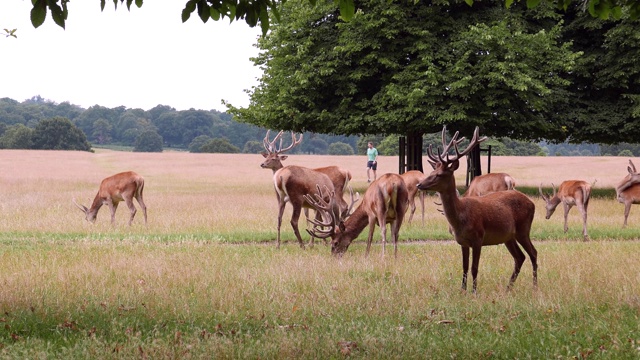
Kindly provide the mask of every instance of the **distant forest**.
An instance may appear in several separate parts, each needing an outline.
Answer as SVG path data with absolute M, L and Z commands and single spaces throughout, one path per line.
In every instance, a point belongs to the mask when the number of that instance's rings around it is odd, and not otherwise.
M 178 110 L 168 105 L 160 105 L 148 110 L 119 107 L 111 108 L 95 105 L 86 109 L 68 102 L 56 103 L 38 96 L 21 102 L 8 98 L 0 98 L 0 149 L 56 149 L 89 150 L 93 147 L 120 148 L 129 150 L 158 152 L 168 149 L 196 152 L 231 153 L 258 153 L 264 150 L 262 141 L 266 135 L 267 129 L 235 121 L 229 113 L 212 110 Z M 553 144 L 544 142 L 536 143 L 500 138 L 483 143 L 484 147 L 491 145 L 493 155 L 536 156 L 640 156 L 640 145 L 634 144 L 601 145 L 597 144 Z M 398 155 L 398 135 L 388 135 L 346 136 L 305 133 L 304 140 L 292 153 L 344 155 L 364 154 L 367 141 L 373 141 L 382 155 Z M 440 134 L 427 134 L 424 138 L 424 149 L 430 144 L 440 145 Z M 291 136 L 284 136 L 285 147 Z

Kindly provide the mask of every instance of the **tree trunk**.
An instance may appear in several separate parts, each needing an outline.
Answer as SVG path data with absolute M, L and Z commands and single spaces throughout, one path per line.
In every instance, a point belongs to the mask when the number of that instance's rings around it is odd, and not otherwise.
M 410 133 L 405 137 L 399 137 L 399 173 L 401 174 L 407 171 L 416 170 L 423 172 L 422 159 L 422 146 L 423 140 L 422 133 Z

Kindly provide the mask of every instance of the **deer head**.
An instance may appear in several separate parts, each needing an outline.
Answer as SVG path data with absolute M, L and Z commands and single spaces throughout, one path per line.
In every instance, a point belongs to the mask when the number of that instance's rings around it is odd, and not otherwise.
M 266 169 L 272 169 L 274 172 L 283 167 L 282 161 L 289 157 L 285 155 L 279 155 L 290 150 L 301 143 L 303 137 L 302 133 L 298 139 L 293 131 L 291 134 L 292 140 L 290 145 L 286 148 L 282 148 L 283 144 L 282 136 L 284 131 L 280 131 L 273 140 L 269 140 L 269 135 L 270 131 L 269 129 L 263 141 L 263 145 L 266 151 L 261 153 L 265 159 L 264 161 L 260 166 Z M 279 139 L 279 146 L 277 146 L 277 142 Z

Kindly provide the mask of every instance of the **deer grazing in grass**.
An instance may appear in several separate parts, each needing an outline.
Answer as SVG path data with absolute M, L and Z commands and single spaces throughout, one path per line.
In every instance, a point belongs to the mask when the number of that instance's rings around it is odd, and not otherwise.
M 482 196 L 493 192 L 509 190 L 513 190 L 515 187 L 515 180 L 509 175 L 505 173 L 490 173 L 474 177 L 467 190 L 463 196 Z
M 422 211 L 422 223 L 424 226 L 424 211 L 425 191 L 421 191 L 417 188 L 417 184 L 427 176 L 419 170 L 412 170 L 404 173 L 400 175 L 404 180 L 408 190 L 409 206 L 411 212 L 408 221 L 410 223 L 414 215 L 416 208 L 415 199 L 417 196 L 420 198 Z
M 557 193 L 554 185 L 552 183 L 553 195 L 544 194 L 540 185 L 539 190 L 541 197 L 546 202 L 546 219 L 550 218 L 559 204 L 562 203 L 564 208 L 564 232 L 568 232 L 568 224 L 567 220 L 569 211 L 575 205 L 582 215 L 583 227 L 583 240 L 588 242 L 589 238 L 587 231 L 587 214 L 591 191 L 591 184 L 582 180 L 568 180 L 562 182 L 558 188 Z
M 276 193 L 278 202 L 277 239 L 277 248 L 280 248 L 280 234 L 282 219 L 286 203 L 291 203 L 293 209 L 290 223 L 301 248 L 305 249 L 298 227 L 298 222 L 303 208 L 310 208 L 313 206 L 306 200 L 305 195 L 314 192 L 317 186 L 328 189 L 323 200 L 332 204 L 331 211 L 341 218 L 348 216 L 348 211 L 346 203 L 342 204 L 340 196 L 336 195 L 335 188 L 329 177 L 325 174 L 305 167 L 290 165 L 277 170 L 273 176 L 274 186 Z M 316 218 L 321 217 L 318 213 Z
M 628 175 L 620 182 L 616 188 L 616 195 L 617 201 L 625 205 L 623 229 L 627 226 L 627 220 L 632 204 L 640 204 L 640 174 L 638 174 L 634 165 L 631 160 L 629 160 Z
M 418 189 L 435 191 L 440 194 L 443 210 L 455 239 L 462 249 L 463 267 L 462 289 L 466 291 L 470 249 L 472 250 L 473 257 L 471 269 L 473 280 L 473 292 L 476 293 L 478 269 L 482 246 L 505 244 L 514 259 L 515 266 L 509 282 L 508 289 L 512 287 L 526 258 L 518 244 L 522 246 L 529 256 L 533 267 L 533 285 L 537 288 L 537 252 L 530 239 L 530 231 L 535 212 L 535 205 L 527 196 L 515 190 L 501 191 L 478 197 L 457 197 L 454 172 L 459 166 L 459 159 L 470 152 L 479 143 L 487 139 L 485 137 L 479 138 L 479 130 L 476 126 L 473 137 L 465 151 L 459 152 L 458 145 L 465 138 L 459 139 L 457 131 L 449 143 L 446 142 L 446 126 L 442 132 L 443 150 L 435 155 L 430 145 L 426 154 L 436 165 L 435 170 L 418 185 Z M 453 145 L 455 155 L 449 154 Z
M 282 161 L 288 159 L 288 155 L 280 155 L 292 149 L 301 143 L 303 138 L 302 133 L 297 139 L 295 133 L 291 132 L 291 144 L 285 148 L 282 147 L 283 143 L 282 136 L 285 131 L 280 131 L 273 140 L 269 139 L 269 130 L 262 142 L 266 152 L 261 153 L 265 159 L 260 166 L 265 169 L 271 169 L 274 173 L 284 167 Z M 333 185 L 338 202 L 338 206 L 342 209 L 346 209 L 348 207 L 344 197 L 344 193 L 347 188 L 352 177 L 351 172 L 335 165 L 311 169 L 328 176 Z M 309 219 L 308 208 L 304 207 L 305 218 Z M 310 241 L 310 246 L 314 245 L 313 235 Z M 311 186 L 315 186 L 315 184 L 308 184 Z
M 73 201 L 80 210 L 84 212 L 87 220 L 93 223 L 95 222 L 99 209 L 104 205 L 108 206 L 111 212 L 111 223 L 115 225 L 115 213 L 120 201 L 124 201 L 131 213 L 129 221 L 130 226 L 137 211 L 133 203 L 133 199 L 135 198 L 143 211 L 145 223 L 147 225 L 147 209 L 144 203 L 143 198 L 144 180 L 142 176 L 132 171 L 128 171 L 113 175 L 102 180 L 97 195 L 96 195 L 90 208 L 84 206 L 77 203 L 74 198 Z
M 307 194 L 306 199 L 316 210 L 322 214 L 322 221 L 312 220 L 315 226 L 312 230 L 307 230 L 316 237 L 323 238 L 331 237 L 332 254 L 340 256 L 345 253 L 353 240 L 358 237 L 365 227 L 369 226 L 366 254 L 369 254 L 376 224 L 380 227 L 382 238 L 384 257 L 386 244 L 386 224 L 390 223 L 391 236 L 394 244 L 394 256 L 397 256 L 397 244 L 399 233 L 408 205 L 408 191 L 404 180 L 398 174 L 384 174 L 371 183 L 367 189 L 360 204 L 346 220 L 341 219 L 331 210 L 335 205 L 325 200 L 335 198 L 326 194 L 327 188 L 316 187 L 318 191 L 314 194 Z M 350 210 L 354 203 L 353 200 Z M 321 189 L 325 189 L 324 193 Z

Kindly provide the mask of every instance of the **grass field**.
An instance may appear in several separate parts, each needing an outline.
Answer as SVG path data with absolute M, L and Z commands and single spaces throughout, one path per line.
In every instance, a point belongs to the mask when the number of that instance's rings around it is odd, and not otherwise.
M 563 233 L 562 210 L 546 221 L 542 199 L 532 196 L 537 208 L 531 235 L 539 254 L 539 290 L 532 288 L 530 261 L 526 262 L 512 292 L 504 290 L 514 263 L 504 246 L 483 248 L 477 296 L 460 292 L 461 270 L 460 250 L 448 233 L 446 220 L 436 210 L 432 195 L 426 202 L 424 225 L 418 212 L 412 224 L 403 224 L 398 258 L 382 257 L 379 243 L 366 258 L 362 234 L 341 259 L 334 258 L 324 244 L 305 250 L 299 249 L 285 215 L 282 249 L 275 250 L 276 201 L 271 182 L 271 171 L 259 168 L 262 156 L 241 154 L 136 153 L 99 150 L 95 153 L 2 150 L 0 156 L 2 198 L 0 208 L 0 359 L 72 358 L 76 359 L 273 358 L 430 358 L 637 359 L 640 355 L 640 268 L 636 256 L 640 251 L 640 208 L 632 208 L 628 227 L 622 230 L 623 206 L 613 199 L 611 188 L 627 173 L 627 157 L 493 157 L 491 171 L 511 173 L 520 188 L 533 195 L 540 184 L 547 187 L 567 179 L 583 179 L 595 183 L 599 196 L 591 200 L 589 216 L 590 243 L 581 241 L 581 223 L 576 208 L 569 215 L 569 233 Z M 145 201 L 149 209 L 149 224 L 145 227 L 140 211 L 131 227 L 126 226 L 129 211 L 123 203 L 117 211 L 117 225 L 111 227 L 108 208 L 101 209 L 95 224 L 88 224 L 71 199 L 89 206 L 103 177 L 131 169 L 145 176 Z M 354 188 L 362 193 L 366 187 L 365 156 L 340 157 L 291 155 L 286 163 L 313 167 L 338 164 L 352 171 Z M 379 173 L 397 172 L 397 158 L 381 157 Z M 464 184 L 464 167 L 458 171 L 458 184 Z

